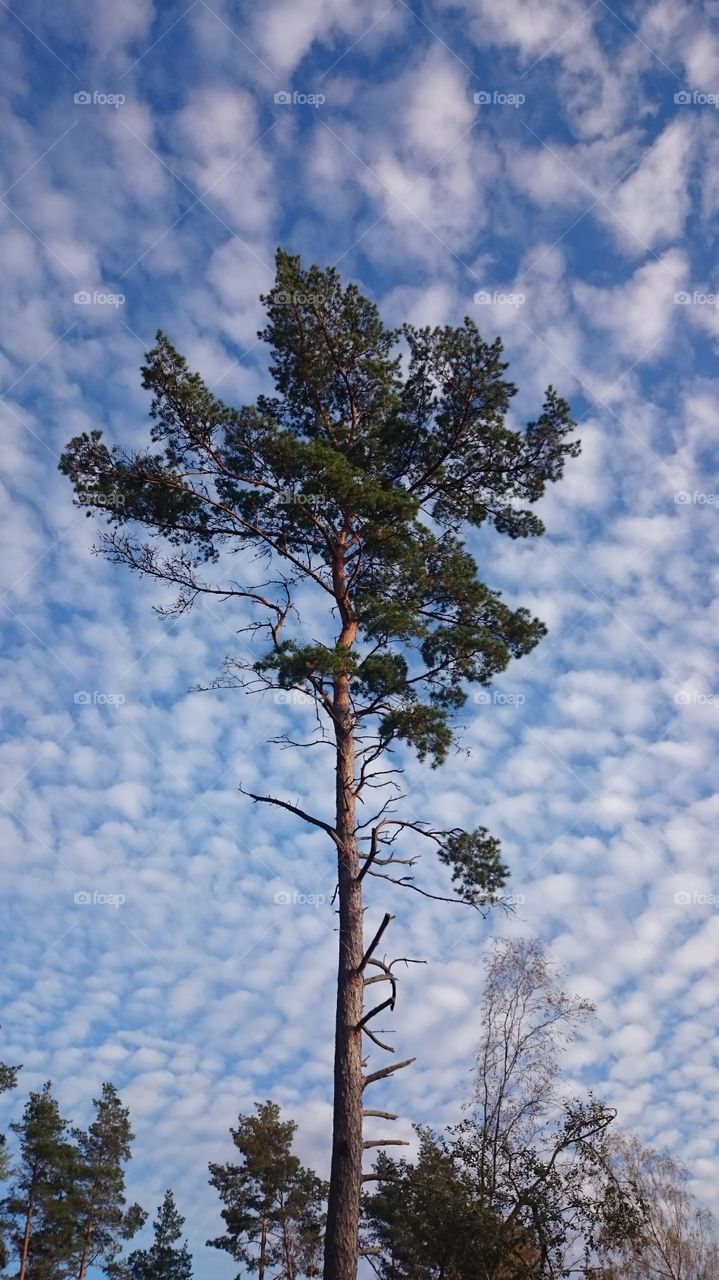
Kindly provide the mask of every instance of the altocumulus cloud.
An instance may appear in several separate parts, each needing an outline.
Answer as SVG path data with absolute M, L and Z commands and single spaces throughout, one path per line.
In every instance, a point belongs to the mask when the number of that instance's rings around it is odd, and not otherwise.
M 716 313 L 693 298 L 719 293 L 706 245 L 717 198 L 713 108 L 700 98 L 719 89 L 719 58 L 705 5 L 675 13 L 650 2 L 633 28 L 605 6 L 563 0 L 541 5 L 435 5 L 430 22 L 402 4 L 288 3 L 102 6 L 75 0 L 59 16 L 35 0 L 4 16 L 0 231 L 4 292 L 0 337 L 4 544 L 2 681 L 6 963 L 0 976 L 6 1058 L 24 1062 L 27 1086 L 55 1077 L 65 1106 L 77 1109 L 111 1076 L 131 1104 L 138 1134 L 133 1194 L 152 1205 L 170 1182 L 193 1214 L 193 1246 L 217 1230 L 205 1162 L 225 1158 L 227 1128 L 255 1099 L 271 1095 L 299 1119 L 302 1156 L 327 1168 L 334 936 L 332 859 L 320 838 L 247 805 L 237 785 L 292 791 L 321 813 L 327 796 L 320 774 L 264 742 L 304 718 L 302 707 L 186 691 L 247 642 L 220 605 L 170 624 L 151 613 L 159 594 L 86 554 L 94 522 L 73 508 L 55 465 L 66 438 L 100 423 L 119 438 L 145 439 L 147 402 L 135 370 L 160 324 L 227 401 L 251 399 L 268 384 L 257 295 L 269 286 L 277 242 L 354 277 L 397 319 L 453 323 L 472 313 L 487 336 L 505 335 L 520 417 L 530 417 L 548 380 L 572 397 L 586 451 L 543 505 L 549 536 L 536 545 L 473 543 L 490 582 L 548 619 L 552 632 L 534 654 L 503 676 L 490 703 L 469 703 L 462 753 L 437 776 L 406 760 L 408 802 L 448 823 L 484 822 L 504 838 L 517 914 L 483 923 L 423 899 L 372 897 L 369 917 L 395 909 L 398 951 L 430 961 L 406 976 L 396 1017 L 396 1043 L 419 1063 L 386 1095 L 408 1124 L 456 1119 L 466 1087 L 481 956 L 492 931 L 538 933 L 599 1010 L 599 1027 L 571 1051 L 568 1064 L 650 1142 L 666 1142 L 696 1170 L 699 1192 L 717 1207 L 716 969 L 719 950 L 717 799 L 708 763 L 716 758 L 719 704 L 710 550 L 716 542 L 719 498 L 706 462 L 714 434 Z M 207 1280 L 227 1275 L 220 1258 L 202 1258 Z M 442 884 L 439 868 L 426 865 L 427 886 Z M 304 1011 L 317 1010 L 311 1038 Z

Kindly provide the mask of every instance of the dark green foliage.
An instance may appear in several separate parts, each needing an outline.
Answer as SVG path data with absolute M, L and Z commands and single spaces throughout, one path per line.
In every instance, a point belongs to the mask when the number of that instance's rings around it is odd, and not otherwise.
M 16 1088 L 18 1071 L 22 1068 L 18 1066 L 12 1067 L 0 1062 L 0 1093 Z
M 279 1106 L 269 1101 L 256 1106 L 257 1115 L 239 1117 L 237 1129 L 231 1130 L 234 1143 L 242 1158 L 242 1164 L 210 1164 L 210 1182 L 217 1190 L 223 1203 L 222 1217 L 226 1226 L 225 1234 L 207 1242 L 211 1247 L 223 1250 L 249 1270 L 285 1280 L 319 1275 L 326 1186 L 312 1171 L 302 1166 L 292 1151 L 296 1123 L 282 1120 Z
M 150 1248 L 133 1251 L 125 1265 L 126 1280 L 192 1280 L 192 1262 L 187 1243 L 177 1244 L 181 1239 L 185 1220 L 176 1208 L 172 1191 L 167 1190 L 154 1223 L 154 1240 Z
M 474 1280 L 478 1277 L 508 1277 L 511 1273 L 502 1269 L 502 1258 L 511 1252 L 505 1246 L 504 1235 L 519 1246 L 521 1233 L 511 1226 L 506 1228 L 484 1201 L 474 1181 L 455 1156 L 445 1139 L 419 1127 L 420 1147 L 417 1162 L 394 1161 L 382 1153 L 373 1167 L 378 1179 L 378 1189 L 365 1197 L 363 1207 L 365 1247 L 371 1250 L 374 1267 L 381 1280 Z M 521 1239 L 524 1255 L 533 1259 L 536 1253 L 529 1240 Z
M 143 1224 L 147 1215 L 136 1203 L 126 1208 L 124 1166 L 130 1158 L 133 1138 L 128 1112 L 112 1083 L 102 1085 L 102 1097 L 94 1100 L 95 1116 L 87 1131 L 75 1131 L 79 1157 L 77 1192 L 79 1201 L 76 1275 L 82 1280 L 88 1267 L 97 1266 L 110 1273 L 124 1242 L 130 1239 Z
M 223 684 L 305 690 L 332 723 L 338 679 L 348 674 L 352 732 L 361 739 L 364 758 L 373 761 L 402 740 L 435 765 L 446 759 L 469 683 L 486 685 L 514 659 L 531 651 L 546 630 L 525 608 L 513 608 L 478 577 L 475 561 L 462 540 L 463 529 L 491 524 L 514 539 L 543 533 L 541 521 L 529 510 L 580 447 L 567 439 L 573 426 L 567 404 L 549 387 L 540 415 L 522 431 L 507 427 L 506 415 L 516 388 L 506 380 L 501 341 L 485 342 L 469 317 L 457 328 L 387 330 L 375 306 L 351 284 L 344 288 L 335 269 L 302 268 L 299 259 L 279 251 L 275 286 L 264 299 L 268 320 L 261 336 L 269 345 L 276 393 L 238 410 L 219 402 L 161 332 L 143 370 L 143 384 L 152 394 L 151 447 L 135 453 L 108 447 L 97 430 L 71 440 L 59 465 L 73 482 L 79 505 L 100 509 L 112 528 L 100 545 L 110 559 L 179 587 L 176 612 L 189 608 L 199 594 L 209 593 L 250 606 L 253 632 L 267 631 L 267 652 L 250 666 L 230 658 Z M 499 888 L 506 872 L 481 832 L 442 846 L 462 897 L 475 902 Z M 331 634 L 309 641 L 300 628 L 288 637 L 299 586 L 316 588 L 325 602 Z M 244 550 L 223 577 L 202 567 Z M 267 564 L 259 582 L 250 577 L 257 555 Z M 158 536 L 170 547 L 165 556 L 154 543 Z
M 379 1190 L 364 1198 L 363 1215 L 366 1246 L 373 1250 L 373 1263 L 380 1280 L 534 1280 L 577 1273 L 577 1256 L 586 1267 L 601 1240 L 630 1241 L 637 1229 L 638 1213 L 635 1201 L 611 1174 L 606 1130 L 613 1114 L 590 1098 L 587 1103 L 567 1105 L 549 1150 L 526 1147 L 512 1163 L 510 1177 L 495 1179 L 485 1162 L 498 1159 L 478 1125 L 468 1122 L 439 1136 L 421 1128 L 418 1162 L 394 1161 L 381 1154 L 374 1165 Z
M 18 1071 L 22 1068 L 18 1066 L 12 1067 L 0 1062 L 0 1094 L 16 1088 Z M 7 1140 L 5 1134 L 0 1134 L 0 1183 L 4 1183 L 9 1174 L 10 1164 L 7 1152 Z M 7 1223 L 4 1219 L 5 1215 L 0 1211 L 0 1268 L 4 1268 L 7 1264 L 8 1258 L 8 1251 L 6 1233 Z
M 3 1215 L 9 1224 L 13 1252 L 18 1260 L 18 1275 L 27 1275 L 27 1280 L 64 1280 L 72 1274 L 70 1259 L 76 1242 L 78 1151 L 68 1136 L 68 1123 L 61 1115 L 49 1081 L 40 1092 L 30 1092 L 21 1120 L 12 1124 L 11 1128 L 18 1139 L 19 1150 L 17 1168 L 9 1193 L 3 1204 Z
M 485 828 L 479 828 L 472 832 L 457 831 L 449 833 L 439 848 L 439 860 L 452 868 L 452 881 L 462 899 L 472 904 L 480 905 L 486 901 L 491 901 L 505 882 L 508 868 L 501 862 L 499 840 L 491 836 Z M 478 885 L 483 886 L 480 894 L 477 890 Z

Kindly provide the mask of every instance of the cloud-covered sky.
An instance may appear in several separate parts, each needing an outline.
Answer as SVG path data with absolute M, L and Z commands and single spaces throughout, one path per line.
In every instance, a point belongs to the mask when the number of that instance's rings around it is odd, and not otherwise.
M 303 720 L 303 709 L 226 692 L 188 693 L 247 646 L 239 613 L 214 602 L 171 624 L 151 612 L 161 593 L 90 554 L 94 523 L 75 508 L 56 461 L 68 437 L 100 425 L 112 441 L 145 441 L 148 404 L 137 369 L 159 326 L 229 403 L 250 401 L 268 384 L 258 294 L 270 286 L 277 243 L 359 282 L 390 322 L 457 323 L 470 313 L 486 338 L 502 335 L 518 387 L 514 421 L 532 418 L 550 381 L 573 403 L 584 451 L 541 505 L 548 536 L 525 544 L 479 535 L 470 542 L 488 582 L 548 621 L 550 636 L 467 712 L 461 752 L 435 774 L 407 758 L 405 780 L 413 816 L 489 827 L 503 838 L 518 914 L 488 920 L 383 886 L 370 891 L 368 922 L 394 910 L 392 949 L 429 962 L 408 972 L 400 992 L 395 1045 L 418 1063 L 376 1093 L 402 1115 L 398 1130 L 455 1119 L 469 1088 L 483 953 L 493 932 L 541 935 L 575 989 L 597 1001 L 597 1028 L 565 1057 L 568 1076 L 618 1107 L 621 1122 L 688 1161 L 703 1199 L 717 1208 L 719 1091 L 716 977 L 719 948 L 717 573 L 718 492 L 716 403 L 719 38 L 715 3 L 495 0 L 304 0 L 90 3 L 2 5 L 0 420 L 2 424 L 2 894 L 1 1057 L 24 1062 L 24 1090 L 52 1075 L 64 1105 L 79 1122 L 107 1077 L 130 1104 L 138 1136 L 130 1190 L 151 1209 L 169 1184 L 187 1216 L 202 1280 L 228 1280 L 232 1263 L 201 1248 L 220 1225 L 205 1165 L 230 1156 L 228 1126 L 257 1099 L 273 1096 L 299 1121 L 302 1157 L 327 1169 L 335 952 L 331 851 L 318 834 L 244 800 L 239 784 L 326 807 L 329 783 L 320 762 L 265 743 Z M 426 884 L 442 884 L 438 868 L 425 864 Z

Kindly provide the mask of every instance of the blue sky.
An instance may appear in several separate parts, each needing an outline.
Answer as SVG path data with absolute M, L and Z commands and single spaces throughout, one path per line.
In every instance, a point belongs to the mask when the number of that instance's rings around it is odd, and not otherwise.
M 715 776 L 719 697 L 716 663 L 716 404 L 719 37 L 714 4 L 491 0 L 415 6 L 399 0 L 164 3 L 2 5 L 0 415 L 3 433 L 2 685 L 3 1059 L 25 1062 L 24 1090 L 52 1075 L 64 1105 L 79 1121 L 107 1077 L 130 1103 L 138 1136 L 131 1192 L 152 1210 L 169 1184 L 187 1216 L 202 1278 L 230 1278 L 233 1267 L 200 1247 L 219 1227 L 205 1165 L 229 1156 L 228 1125 L 269 1094 L 299 1121 L 301 1155 L 325 1170 L 329 1128 L 334 930 L 331 851 L 309 830 L 252 806 L 237 793 L 240 784 L 327 808 L 328 782 L 318 762 L 264 744 L 304 719 L 301 708 L 224 693 L 189 694 L 243 647 L 242 617 L 211 602 L 171 625 L 151 612 L 163 594 L 90 555 L 94 522 L 75 509 L 56 460 L 69 436 L 100 425 L 112 441 L 145 441 L 148 404 L 137 369 L 159 326 L 229 403 L 250 402 L 267 384 L 258 294 L 269 287 L 276 244 L 340 270 L 377 299 L 388 322 L 457 323 L 470 313 L 488 338 L 501 334 L 518 388 L 513 421 L 532 418 L 550 381 L 571 401 L 585 448 L 541 506 L 548 536 L 525 544 L 479 535 L 471 541 L 486 580 L 548 621 L 549 638 L 499 680 L 488 702 L 469 702 L 461 753 L 433 775 L 408 757 L 405 784 L 414 812 L 502 835 L 519 911 L 486 923 L 455 908 L 372 890 L 368 919 L 393 909 L 396 952 L 427 959 L 405 978 L 395 1025 L 398 1051 L 419 1061 L 383 1092 L 407 1133 L 411 1123 L 452 1121 L 468 1091 L 483 953 L 493 932 L 538 934 L 599 1013 L 594 1030 L 565 1054 L 568 1077 L 618 1107 L 622 1123 L 690 1162 L 699 1194 L 717 1209 L 719 870 Z M 426 884 L 443 883 L 428 861 Z

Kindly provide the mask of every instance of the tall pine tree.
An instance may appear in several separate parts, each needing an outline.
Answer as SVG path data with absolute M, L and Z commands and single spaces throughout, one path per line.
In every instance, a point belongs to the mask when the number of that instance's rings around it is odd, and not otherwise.
M 131 1146 L 134 1136 L 131 1129 L 128 1109 L 123 1105 L 115 1087 L 110 1083 L 104 1083 L 101 1098 L 94 1100 L 95 1116 L 87 1131 L 76 1131 L 79 1155 L 78 1195 L 79 1199 L 78 1234 L 74 1275 L 79 1280 L 84 1280 L 88 1269 L 92 1265 L 111 1268 L 124 1242 L 130 1239 L 143 1224 L 147 1215 L 137 1203 L 126 1208 L 124 1167 L 131 1156 Z
M 154 1224 L 154 1241 L 149 1248 L 134 1251 L 127 1260 L 125 1271 L 127 1280 L 192 1280 L 192 1261 L 186 1241 L 179 1245 L 185 1220 L 177 1210 L 172 1191 L 167 1189 Z
M 18 1168 L 9 1195 L 4 1203 L 4 1211 L 11 1223 L 11 1238 L 17 1258 L 17 1280 L 63 1280 L 72 1273 L 66 1269 L 76 1241 L 78 1209 L 77 1191 L 79 1164 L 77 1147 L 68 1137 L 68 1123 L 60 1114 L 58 1102 L 53 1095 L 51 1083 L 47 1082 L 40 1092 L 31 1092 L 21 1120 L 10 1125 L 19 1142 Z
M 312 1277 L 320 1274 L 320 1249 L 324 1219 L 325 1184 L 292 1153 L 292 1144 L 297 1125 L 292 1121 L 282 1121 L 279 1106 L 269 1100 L 256 1106 L 256 1116 L 240 1115 L 237 1128 L 230 1131 L 242 1159 L 242 1164 L 210 1164 L 211 1183 L 218 1191 L 224 1207 L 221 1213 L 227 1227 L 224 1235 L 207 1242 L 212 1247 L 221 1249 L 252 1271 L 257 1271 L 259 1280 L 296 1280 L 302 1276 Z
M 464 538 L 482 525 L 515 539 L 543 533 L 543 522 L 529 509 L 562 474 L 566 458 L 577 453 L 568 405 L 550 386 L 536 419 L 519 429 L 506 423 L 516 389 L 506 378 L 501 341 L 484 341 L 470 317 L 459 327 L 388 330 L 375 305 L 352 284 L 344 288 L 336 270 L 303 269 L 299 259 L 279 251 L 275 284 L 265 299 L 274 393 L 236 410 L 218 400 L 162 333 L 143 370 L 144 386 L 153 393 L 151 443 L 139 451 L 105 444 L 99 430 L 70 440 L 60 464 L 89 515 L 100 510 L 112 527 L 101 547 L 112 561 L 176 586 L 178 614 L 205 595 L 222 601 L 232 621 L 267 639 L 267 651 L 254 663 L 230 657 L 224 685 L 298 692 L 317 713 L 319 746 L 332 743 L 334 760 L 325 790 L 334 802 L 330 815 L 314 814 L 285 797 L 250 793 L 255 800 L 294 814 L 330 839 L 337 859 L 338 948 L 332 1150 L 324 1280 L 355 1280 L 363 1152 L 363 1090 L 389 1071 L 363 1073 L 366 1039 L 383 1049 L 371 1021 L 395 1002 L 396 978 L 372 954 L 391 916 L 366 950 L 363 937 L 364 893 L 370 876 L 423 891 L 406 872 L 422 841 L 448 867 L 456 899 L 478 907 L 494 896 L 507 878 L 498 843 L 484 828 L 441 830 L 428 818 L 399 809 L 386 754 L 404 741 L 435 765 L 446 759 L 469 684 L 487 685 L 513 660 L 530 652 L 546 630 L 524 607 L 512 608 L 482 579 Z M 364 1011 L 369 964 L 381 967 L 372 979 L 389 984 L 389 998 Z M 361 807 L 383 788 L 373 822 L 365 822 Z

